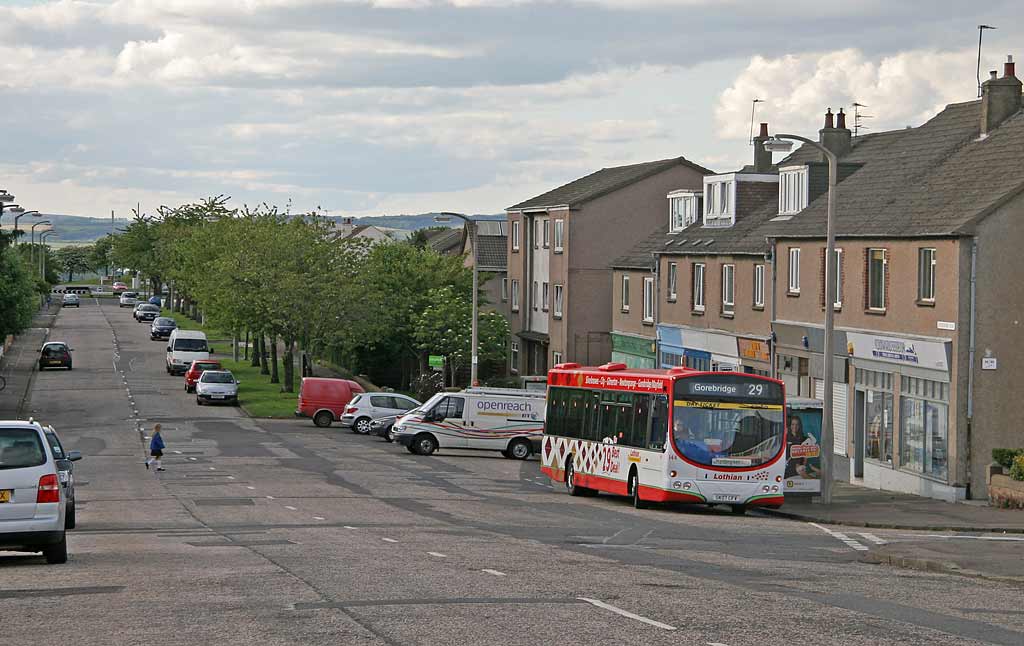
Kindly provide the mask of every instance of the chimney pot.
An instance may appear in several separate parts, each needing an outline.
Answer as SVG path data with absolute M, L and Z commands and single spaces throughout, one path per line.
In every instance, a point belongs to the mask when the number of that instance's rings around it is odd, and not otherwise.
M 759 134 L 753 139 L 754 149 L 754 171 L 757 173 L 766 173 L 770 171 L 772 166 L 772 154 L 765 147 L 765 141 L 769 138 L 768 131 L 768 123 L 762 122 L 760 126 Z
M 1004 66 L 1004 77 L 1015 77 L 1015 66 L 1012 55 L 1007 55 L 1007 60 Z
M 980 128 L 981 135 L 985 136 L 1000 125 L 1003 121 L 1020 110 L 1022 106 L 1022 88 L 1024 84 L 1016 77 L 1012 56 L 1007 56 L 1003 77 L 998 79 L 996 71 L 990 71 L 990 77 L 982 86 L 982 94 Z
M 990 73 L 990 80 L 996 80 L 998 77 L 997 71 L 995 70 L 991 70 Z
M 769 137 L 768 130 L 768 123 L 762 122 L 760 125 L 759 137 Z
M 836 117 L 836 127 L 840 129 L 846 129 L 846 115 L 841 107 Z
M 830 129 L 834 127 L 833 114 L 829 106 L 825 115 L 825 119 L 824 128 Z

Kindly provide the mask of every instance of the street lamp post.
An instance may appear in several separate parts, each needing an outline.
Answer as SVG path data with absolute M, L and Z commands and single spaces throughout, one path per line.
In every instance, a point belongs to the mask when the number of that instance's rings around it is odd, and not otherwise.
M 778 134 L 765 140 L 764 147 L 771 152 L 787 152 L 792 149 L 793 141 L 799 141 L 820 151 L 828 161 L 828 185 L 826 235 L 825 287 L 826 294 L 823 379 L 824 383 L 823 414 L 821 436 L 821 465 L 822 469 L 820 498 L 822 504 L 831 504 L 832 495 L 834 439 L 833 418 L 834 399 L 833 392 L 834 352 L 833 348 L 834 324 L 834 310 L 836 282 L 834 272 L 838 269 L 835 265 L 835 236 L 834 225 L 838 159 L 832 151 L 819 143 L 801 136 L 788 134 Z
M 5 203 L 5 200 L 2 199 L 4 195 L 0 195 L 0 220 L 1 222 L 5 211 L 9 211 L 15 214 L 21 213 L 25 212 L 23 208 L 16 204 Z M 8 197 L 14 198 L 8 194 Z
M 15 218 L 14 229 L 14 240 L 17 245 L 17 235 L 19 231 L 18 227 L 18 223 L 21 217 L 28 215 L 35 217 L 40 217 L 41 213 L 37 210 L 33 210 L 27 211 L 22 210 L 20 213 L 16 214 Z
M 441 212 L 434 220 L 438 222 L 447 222 L 453 217 L 463 220 L 470 233 L 473 250 L 472 295 L 471 349 L 471 377 L 470 381 L 472 386 L 478 386 L 478 369 L 479 363 L 478 350 L 478 252 L 476 230 L 476 222 L 467 216 L 451 212 Z
M 47 235 L 48 236 L 57 234 L 54 230 L 51 229 L 40 233 L 40 243 L 42 246 L 40 264 L 41 262 L 40 276 L 45 282 L 46 260 L 47 254 L 45 244 Z
M 34 252 L 36 243 L 35 238 L 35 227 L 42 225 L 49 225 L 52 223 L 47 220 L 43 220 L 35 223 L 30 227 L 30 262 L 34 264 Z

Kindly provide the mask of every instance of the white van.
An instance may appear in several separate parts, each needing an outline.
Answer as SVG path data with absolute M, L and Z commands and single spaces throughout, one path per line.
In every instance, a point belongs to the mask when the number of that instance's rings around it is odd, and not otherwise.
M 209 360 L 209 347 L 205 333 L 200 331 L 176 329 L 171 334 L 168 341 L 166 359 L 166 369 L 169 374 L 184 374 L 195 360 Z
M 543 435 L 546 393 L 533 391 L 495 388 L 471 388 L 458 393 L 439 393 L 417 408 L 397 419 L 392 431 L 393 438 L 414 454 L 429 455 L 439 448 L 500 450 L 505 457 L 523 460 L 539 450 Z

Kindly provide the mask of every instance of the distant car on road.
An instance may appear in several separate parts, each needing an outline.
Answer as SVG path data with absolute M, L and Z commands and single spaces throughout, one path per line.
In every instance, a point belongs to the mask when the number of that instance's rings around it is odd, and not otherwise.
M 128 289 L 128 286 L 124 282 L 116 281 L 112 285 L 111 289 L 115 292 L 122 292 Z
M 133 313 L 134 318 L 139 322 L 150 322 L 156 319 L 160 313 L 160 307 L 152 304 L 145 303 L 138 306 Z
M 215 360 L 198 360 L 193 362 L 186 373 L 184 378 L 185 386 L 185 391 L 189 393 L 195 392 L 196 384 L 203 373 L 208 370 L 222 370 L 223 368 L 220 362 Z
M 119 298 L 119 308 L 130 307 L 134 307 L 137 303 L 137 298 L 138 296 L 136 292 L 124 291 L 126 292 L 122 292 Z
M 43 370 L 47 368 L 63 367 L 72 370 L 72 362 L 71 349 L 65 342 L 48 342 L 42 346 L 38 362 L 39 370 Z
M 401 415 L 421 405 L 418 401 L 405 396 L 392 393 L 366 393 L 357 395 L 350 401 L 341 418 L 340 422 L 343 427 L 349 427 L 355 432 L 361 434 L 368 434 L 371 430 L 371 422 L 380 417 Z
M 381 437 L 388 442 L 394 441 L 391 431 L 399 415 L 392 415 L 391 416 L 381 417 L 374 420 L 370 423 L 370 434 Z
M 65 529 L 74 529 L 76 525 L 76 506 L 75 501 L 74 462 L 83 459 L 80 451 L 65 451 L 55 430 L 52 426 L 47 426 L 44 430 L 45 436 L 55 459 L 58 472 L 58 478 L 66 495 Z
M 62 307 L 73 307 L 80 308 L 80 299 L 78 295 L 74 293 L 64 293 L 62 301 Z
M 223 402 L 238 405 L 238 382 L 229 370 L 208 370 L 203 372 L 196 384 L 195 389 L 198 405 Z
M 168 339 L 170 335 L 177 327 L 175 319 L 167 317 L 157 317 L 152 322 L 150 335 L 152 340 Z
M 49 564 L 61 564 L 67 562 L 66 523 L 67 496 L 59 480 L 57 460 L 41 426 L 33 421 L 0 421 L 0 549 L 27 552 L 42 552 Z
M 162 300 L 160 296 L 153 296 L 148 299 L 148 303 L 153 305 L 160 306 L 162 305 Z

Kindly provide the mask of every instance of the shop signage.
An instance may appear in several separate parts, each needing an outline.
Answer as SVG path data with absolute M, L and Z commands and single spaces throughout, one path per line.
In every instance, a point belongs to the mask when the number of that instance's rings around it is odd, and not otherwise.
M 439 371 L 443 370 L 444 364 L 444 357 L 439 355 L 428 355 L 428 365 L 432 370 Z
M 948 371 L 947 343 L 873 335 L 862 333 L 847 332 L 847 348 L 850 355 L 856 358 L 869 359 L 903 365 L 917 366 L 930 369 Z
M 768 343 L 760 340 L 741 338 L 737 339 L 739 354 L 744 359 L 766 362 L 770 362 L 770 356 Z

